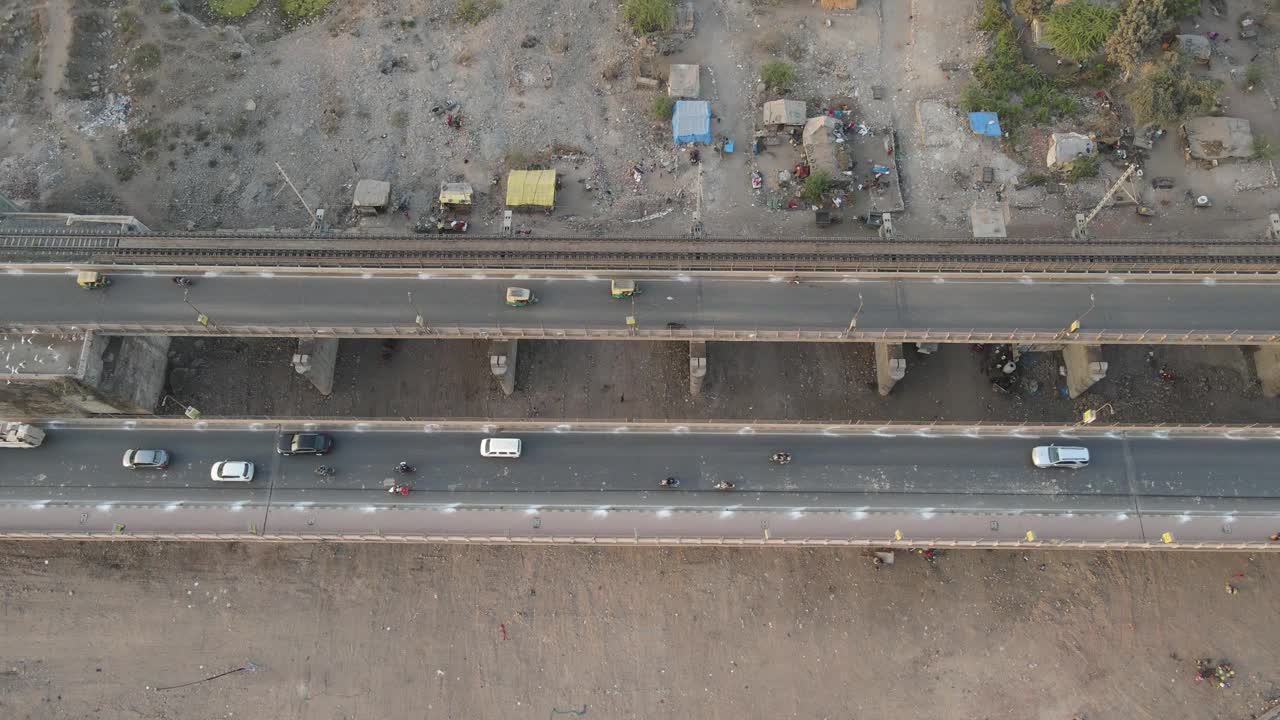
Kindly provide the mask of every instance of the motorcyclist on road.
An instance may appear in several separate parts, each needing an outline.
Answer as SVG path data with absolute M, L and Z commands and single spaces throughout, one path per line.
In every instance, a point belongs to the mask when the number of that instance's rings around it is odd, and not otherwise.
M 188 277 L 182 276 L 176 276 L 172 278 L 173 282 L 178 285 L 184 287 L 188 287 L 192 285 L 192 281 Z
M 791 454 L 786 452 L 776 452 L 770 456 L 770 461 L 779 464 L 785 464 L 791 461 Z
M 665 487 L 675 487 L 679 485 L 679 480 L 673 477 L 668 477 L 660 481 L 660 486 Z
M 729 481 L 718 481 L 713 487 L 718 490 L 731 490 L 735 488 L 735 484 Z
M 414 472 L 415 468 L 407 463 L 402 461 L 395 468 L 396 472 L 402 474 L 406 474 Z
M 402 496 L 407 496 L 411 490 L 408 484 L 396 484 L 388 488 L 389 493 Z

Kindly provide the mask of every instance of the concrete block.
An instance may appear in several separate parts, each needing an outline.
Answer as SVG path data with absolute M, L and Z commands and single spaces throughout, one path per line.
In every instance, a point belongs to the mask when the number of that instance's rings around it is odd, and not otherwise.
M 690 384 L 690 395 L 697 398 L 701 392 L 707 372 L 706 341 L 690 341 L 689 346 Z
M 298 342 L 298 351 L 293 356 L 292 361 L 295 371 L 305 376 L 322 395 L 327 397 L 332 393 L 336 364 L 336 360 L 339 340 L 335 338 L 301 338 Z
M 1280 346 L 1259 346 L 1253 350 L 1254 366 L 1264 397 L 1269 398 L 1280 397 Z
M 490 372 L 498 379 L 504 394 L 508 396 L 512 395 L 515 389 L 518 346 L 518 339 L 508 341 L 496 341 L 492 343 L 489 355 Z
M 876 342 L 874 346 L 874 351 L 878 392 L 883 397 L 888 396 L 896 383 L 905 377 L 906 365 L 902 343 Z
M 1066 369 L 1066 379 L 1069 397 L 1077 398 L 1099 381 L 1106 378 L 1108 363 L 1102 360 L 1101 346 L 1072 344 L 1063 348 L 1062 355 Z

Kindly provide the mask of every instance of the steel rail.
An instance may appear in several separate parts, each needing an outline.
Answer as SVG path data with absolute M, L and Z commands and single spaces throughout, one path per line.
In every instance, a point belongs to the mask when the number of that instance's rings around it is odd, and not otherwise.
M 1233 273 L 1280 273 L 1280 243 L 1269 241 L 1204 240 L 1188 241 L 1113 240 L 1056 242 L 1040 240 L 931 240 L 887 242 L 869 239 L 783 241 L 764 239 L 702 240 L 691 250 L 689 240 L 618 238 L 546 239 L 537 240 L 481 237 L 463 239 L 252 234 L 205 235 L 13 234 L 0 234 L 0 258 L 12 262 L 58 261 L 99 266 L 172 264 L 289 267 L 334 267 L 604 270 L 899 272 Z

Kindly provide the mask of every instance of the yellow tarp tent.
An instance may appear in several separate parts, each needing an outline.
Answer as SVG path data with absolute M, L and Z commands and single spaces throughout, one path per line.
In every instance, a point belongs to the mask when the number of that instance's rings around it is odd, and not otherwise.
M 554 207 L 556 175 L 556 170 L 514 170 L 509 173 L 507 184 L 506 207 L 544 207 L 549 208 Z

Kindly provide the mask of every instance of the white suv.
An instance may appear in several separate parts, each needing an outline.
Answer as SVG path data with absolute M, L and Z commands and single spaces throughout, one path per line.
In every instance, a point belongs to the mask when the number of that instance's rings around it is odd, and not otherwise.
M 1077 469 L 1085 467 L 1089 464 L 1090 456 L 1087 448 L 1081 447 L 1059 446 L 1051 445 L 1034 447 L 1031 454 L 1033 464 L 1039 468 L 1062 467 Z

